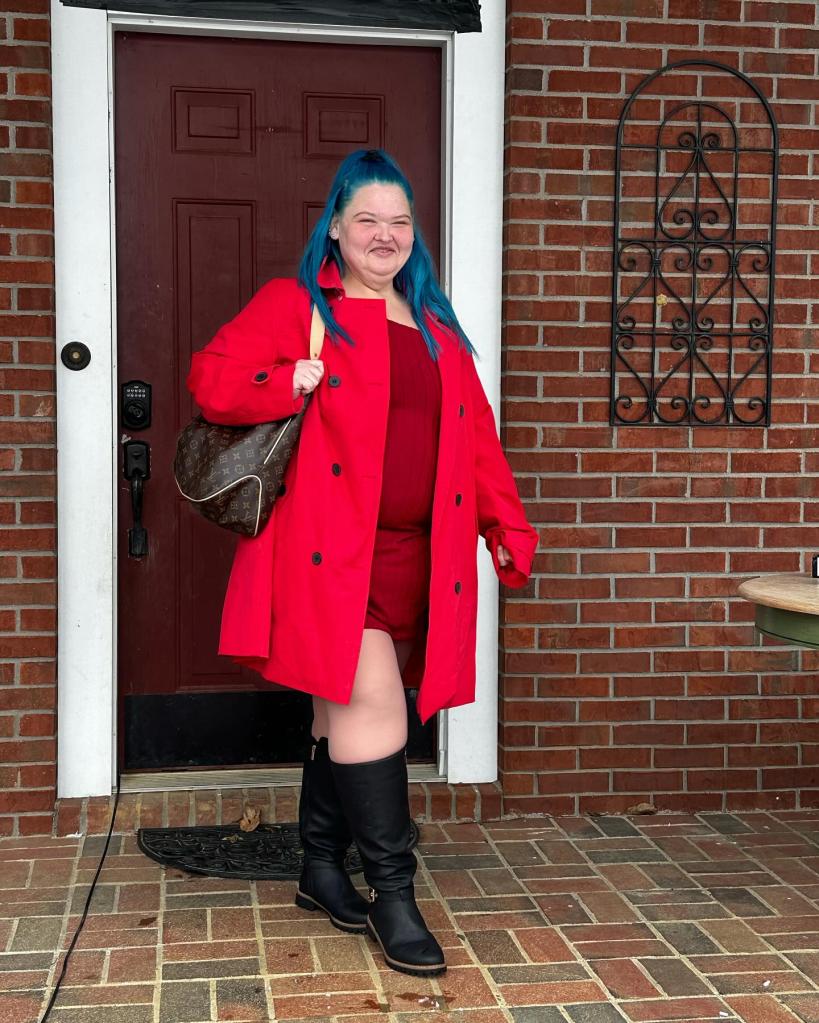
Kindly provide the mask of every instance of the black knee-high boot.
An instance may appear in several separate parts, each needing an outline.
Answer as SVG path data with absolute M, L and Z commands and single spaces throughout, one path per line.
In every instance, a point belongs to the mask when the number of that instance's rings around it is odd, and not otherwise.
M 380 944 L 388 965 L 397 971 L 418 976 L 433 976 L 446 971 L 444 956 L 440 946 L 427 927 L 415 902 L 413 880 L 417 865 L 410 846 L 408 784 L 405 754 L 403 750 L 383 759 L 359 764 L 331 764 L 337 790 L 363 862 L 365 878 L 371 889 L 371 903 L 367 920 L 367 932 Z
M 327 738 L 315 741 L 304 764 L 299 811 L 300 836 L 304 852 L 304 862 L 295 900 L 300 909 L 324 911 L 335 926 L 346 933 L 365 933 L 369 904 L 355 889 L 344 867 L 345 856 L 351 840 L 351 832 L 335 787 L 329 759 Z

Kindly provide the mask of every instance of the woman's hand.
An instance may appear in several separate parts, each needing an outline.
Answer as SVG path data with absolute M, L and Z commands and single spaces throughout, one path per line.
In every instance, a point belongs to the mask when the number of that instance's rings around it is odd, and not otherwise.
M 312 392 L 318 385 L 324 374 L 324 362 L 320 360 L 298 360 L 295 364 L 293 379 L 293 399 L 295 400 Z
M 497 552 L 498 564 L 503 568 L 504 568 L 513 561 L 508 550 L 502 545 L 498 545 Z

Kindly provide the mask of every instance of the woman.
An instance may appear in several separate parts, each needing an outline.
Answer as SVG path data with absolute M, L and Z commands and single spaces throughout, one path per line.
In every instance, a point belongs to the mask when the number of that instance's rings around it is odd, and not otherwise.
M 432 261 L 414 222 L 412 189 L 395 162 L 384 151 L 361 150 L 344 159 L 337 172 L 324 211 L 306 246 L 297 280 L 271 280 L 193 361 L 188 383 L 207 420 L 243 425 L 286 417 L 301 408 L 305 395 L 314 394 L 271 519 L 257 538 L 239 540 L 224 607 L 220 651 L 278 683 L 313 694 L 314 715 L 312 752 L 305 764 L 299 817 L 305 862 L 295 901 L 301 908 L 322 910 L 339 929 L 368 934 L 380 944 L 389 967 L 413 975 L 437 975 L 446 969 L 442 950 L 426 926 L 414 899 L 415 858 L 409 844 L 405 685 L 420 686 L 417 705 L 423 721 L 440 709 L 474 701 L 478 531 L 484 535 L 501 582 L 522 587 L 529 576 L 538 534 L 527 523 L 474 363 L 472 348 L 435 278 Z M 342 866 L 351 836 L 361 853 L 371 901 L 359 897 Z M 320 360 L 305 358 L 314 303 L 328 328 Z

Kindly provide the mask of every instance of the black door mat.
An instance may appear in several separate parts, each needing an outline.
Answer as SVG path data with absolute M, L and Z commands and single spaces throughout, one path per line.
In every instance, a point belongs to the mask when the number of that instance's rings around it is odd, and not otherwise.
M 143 853 L 164 866 L 178 869 L 191 874 L 252 880 L 297 880 L 301 873 L 303 856 L 297 823 L 261 824 L 253 831 L 242 831 L 238 825 L 165 828 L 140 828 L 137 833 L 138 846 Z M 361 873 L 362 866 L 357 849 L 352 845 L 346 856 L 345 866 L 349 874 Z M 410 825 L 412 849 L 418 844 L 418 827 L 413 820 Z

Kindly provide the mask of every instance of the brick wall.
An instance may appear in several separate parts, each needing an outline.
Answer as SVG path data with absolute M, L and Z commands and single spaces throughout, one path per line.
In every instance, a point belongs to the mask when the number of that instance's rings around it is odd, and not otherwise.
M 819 806 L 819 661 L 815 652 L 756 642 L 751 606 L 733 596 L 741 579 L 760 573 L 809 570 L 810 553 L 819 549 L 819 392 L 817 344 L 819 206 L 816 196 L 819 5 L 813 2 L 771 3 L 731 0 L 509 0 L 506 177 L 504 428 L 508 455 L 543 542 L 531 585 L 504 600 L 501 761 L 506 811 L 619 811 L 646 800 L 661 809 Z M 650 70 L 693 56 L 708 57 L 747 73 L 770 100 L 782 131 L 772 428 L 609 427 L 608 421 L 613 171 L 616 123 L 625 99 Z
M 53 254 L 48 1 L 44 0 L 14 0 L 0 10 L 0 836 L 49 832 L 55 793 L 55 657 L 56 638 L 54 321 L 53 316 Z

